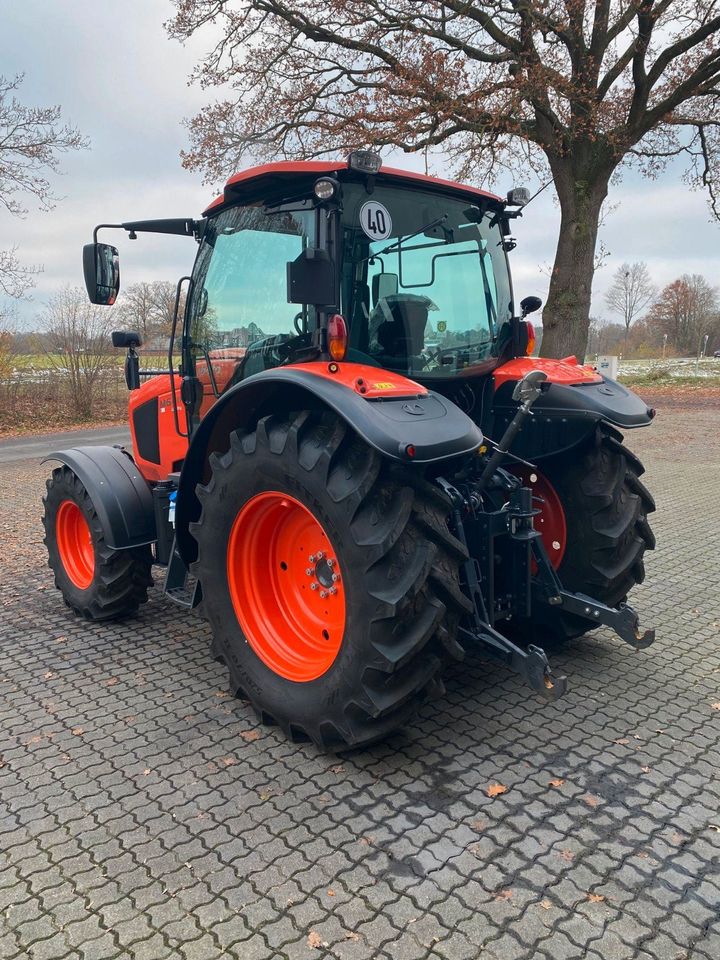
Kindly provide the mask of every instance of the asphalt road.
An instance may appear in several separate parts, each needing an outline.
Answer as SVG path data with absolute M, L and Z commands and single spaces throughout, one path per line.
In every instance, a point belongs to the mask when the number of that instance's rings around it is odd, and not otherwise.
M 0 463 L 9 463 L 18 461 L 45 457 L 54 451 L 69 447 L 84 445 L 99 445 L 130 444 L 130 435 L 127 427 L 108 427 L 93 429 L 72 431 L 42 435 L 34 435 L 0 440 Z

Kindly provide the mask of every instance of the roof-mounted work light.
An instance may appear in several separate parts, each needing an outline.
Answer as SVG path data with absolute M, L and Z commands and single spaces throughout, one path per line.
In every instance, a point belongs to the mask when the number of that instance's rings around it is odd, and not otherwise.
M 371 175 L 377 174 L 381 167 L 381 159 L 380 155 L 372 151 L 362 150 L 358 150 L 350 153 L 348 157 L 348 168 Z
M 508 205 L 522 207 L 526 205 L 531 199 L 529 190 L 525 187 L 515 187 L 507 192 L 506 200 Z

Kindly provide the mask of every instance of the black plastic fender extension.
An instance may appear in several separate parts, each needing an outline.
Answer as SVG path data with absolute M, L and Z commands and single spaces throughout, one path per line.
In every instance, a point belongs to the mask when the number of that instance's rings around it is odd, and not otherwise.
M 188 525 L 199 517 L 200 505 L 195 492 L 196 485 L 209 479 L 209 457 L 213 452 L 225 453 L 229 446 L 229 437 L 234 430 L 246 428 L 262 417 L 279 410 L 288 411 L 329 409 L 342 418 L 363 439 L 387 458 L 410 464 L 427 465 L 473 453 L 481 445 L 483 438 L 480 428 L 457 406 L 441 395 L 431 392 L 400 397 L 369 399 L 341 384 L 298 368 L 274 368 L 244 380 L 223 395 L 211 408 L 193 435 L 180 477 L 176 515 L 176 542 L 181 555 L 188 564 L 195 559 L 196 545 L 188 530 Z
M 526 422 L 514 442 L 511 452 L 525 459 L 533 461 L 562 452 L 579 444 L 594 431 L 597 423 L 604 422 L 623 430 L 649 426 L 655 414 L 639 396 L 616 381 L 605 379 L 600 383 L 566 385 L 552 383 L 533 407 L 533 417 Z M 491 436 L 500 435 L 515 415 L 517 408 L 511 397 L 515 382 L 510 382 L 499 387 L 492 400 L 493 423 L 485 426 Z
M 102 525 L 106 542 L 111 548 L 120 550 L 152 543 L 157 539 L 152 493 L 148 484 L 129 455 L 120 448 L 109 446 L 84 446 L 53 452 L 41 462 L 58 461 L 69 467 L 81 481 L 92 501 Z

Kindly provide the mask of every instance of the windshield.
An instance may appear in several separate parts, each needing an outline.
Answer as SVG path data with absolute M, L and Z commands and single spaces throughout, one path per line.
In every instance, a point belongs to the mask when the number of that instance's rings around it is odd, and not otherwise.
M 350 358 L 426 377 L 448 377 L 493 355 L 499 328 L 512 317 L 512 293 L 502 234 L 493 208 L 486 211 L 478 204 L 422 190 L 378 186 L 370 196 L 361 185 L 347 184 L 343 190 L 343 313 L 350 321 Z

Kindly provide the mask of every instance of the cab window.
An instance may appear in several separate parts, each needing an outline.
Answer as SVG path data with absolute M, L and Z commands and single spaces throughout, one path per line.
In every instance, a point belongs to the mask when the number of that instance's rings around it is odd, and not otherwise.
M 259 207 L 234 207 L 224 211 L 208 222 L 193 274 L 190 325 L 197 376 L 203 386 L 202 415 L 217 396 L 240 379 L 284 362 L 283 347 L 291 338 L 307 334 L 314 328 L 315 316 L 307 308 L 287 302 L 287 264 L 297 258 L 304 248 L 314 245 L 314 212 L 269 213 Z

